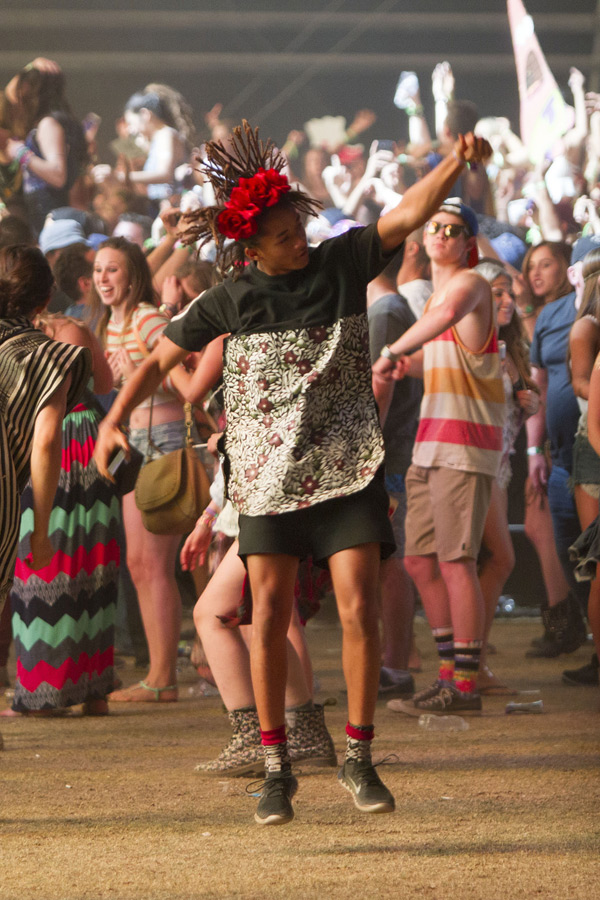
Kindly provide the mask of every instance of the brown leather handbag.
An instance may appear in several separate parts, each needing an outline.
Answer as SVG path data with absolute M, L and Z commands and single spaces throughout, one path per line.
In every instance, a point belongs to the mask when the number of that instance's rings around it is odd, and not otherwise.
M 147 462 L 141 470 L 135 486 L 135 502 L 142 515 L 143 524 L 148 531 L 155 534 L 183 535 L 192 531 L 198 518 L 210 501 L 210 483 L 205 469 L 194 449 L 191 433 L 192 425 L 191 404 L 184 405 L 187 434 L 185 447 L 165 454 L 151 441 L 152 403 L 150 409 L 148 429 L 148 456 L 151 448 L 163 455 Z

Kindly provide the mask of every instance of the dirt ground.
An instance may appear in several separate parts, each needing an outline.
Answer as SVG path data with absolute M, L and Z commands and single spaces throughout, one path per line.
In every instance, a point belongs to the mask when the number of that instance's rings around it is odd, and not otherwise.
M 520 697 L 524 700 L 543 698 L 544 715 L 505 715 L 506 698 L 485 699 L 483 717 L 470 720 L 469 731 L 448 735 L 429 734 L 413 719 L 390 712 L 381 702 L 376 723 L 375 758 L 397 753 L 398 761 L 379 770 L 397 799 L 394 815 L 368 816 L 356 811 L 349 795 L 336 784 L 336 770 L 302 768 L 294 822 L 282 828 L 261 828 L 252 822 L 256 800 L 245 793 L 247 779 L 205 778 L 193 773 L 195 763 L 215 757 L 230 736 L 219 698 L 190 695 L 193 686 L 183 685 L 179 704 L 114 706 L 108 719 L 0 719 L 6 749 L 0 755 L 2 779 L 0 897 L 5 900 L 185 900 L 193 898 L 396 898 L 509 900 L 516 897 L 556 900 L 592 900 L 599 897 L 600 697 L 598 689 L 565 687 L 559 673 L 589 661 L 591 646 L 554 661 L 525 661 L 524 654 L 531 638 L 540 632 L 539 620 L 497 620 L 492 635 L 498 650 L 491 667 L 521 690 L 541 692 Z M 325 711 L 338 751 L 342 751 L 346 714 L 340 663 L 340 630 L 334 623 L 316 621 L 307 628 L 322 700 L 331 697 L 338 701 Z M 426 623 L 417 621 L 417 639 L 424 656 L 423 672 L 416 676 L 418 688 L 430 683 L 435 673 L 434 651 Z M 143 675 L 130 666 L 120 671 L 127 685 Z

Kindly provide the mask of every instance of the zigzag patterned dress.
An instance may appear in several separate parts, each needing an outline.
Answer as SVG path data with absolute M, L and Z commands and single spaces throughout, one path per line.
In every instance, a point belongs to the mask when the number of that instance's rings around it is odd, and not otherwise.
M 74 407 L 63 423 L 62 469 L 50 523 L 50 537 L 57 550 L 51 565 L 34 573 L 25 564 L 32 527 L 31 488 L 27 487 L 22 499 L 21 528 L 12 599 L 12 625 L 17 657 L 17 671 L 13 709 L 20 712 L 70 706 L 94 699 L 103 699 L 113 686 L 114 624 L 119 557 L 117 536 L 120 511 L 118 498 L 112 485 L 100 478 L 92 458 L 99 416 L 83 402 Z

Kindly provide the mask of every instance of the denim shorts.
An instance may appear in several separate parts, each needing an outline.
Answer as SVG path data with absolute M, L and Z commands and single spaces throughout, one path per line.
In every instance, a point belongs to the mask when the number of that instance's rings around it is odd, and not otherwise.
M 152 426 L 151 431 L 152 444 L 156 446 L 161 453 L 148 445 L 148 428 L 131 429 L 129 435 L 129 442 L 144 455 L 146 462 L 165 453 L 183 448 L 186 442 L 186 422 L 182 419 Z M 191 433 L 194 443 L 198 441 L 194 425 Z

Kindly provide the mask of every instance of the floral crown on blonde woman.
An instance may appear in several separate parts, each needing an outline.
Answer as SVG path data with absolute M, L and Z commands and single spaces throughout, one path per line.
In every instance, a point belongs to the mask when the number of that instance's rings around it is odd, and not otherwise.
M 243 120 L 242 125 L 234 128 L 227 144 L 217 141 L 209 141 L 204 146 L 204 156 L 196 155 L 199 170 L 213 188 L 217 204 L 186 213 L 183 218 L 186 228 L 182 241 L 189 244 L 198 242 L 199 248 L 213 239 L 216 246 L 217 268 L 222 275 L 233 267 L 234 278 L 241 272 L 246 262 L 243 243 L 255 236 L 259 230 L 261 213 L 284 200 L 303 214 L 316 215 L 322 205 L 299 189 L 291 186 L 286 175 L 281 173 L 288 161 L 270 139 L 263 141 L 259 138 L 259 130 Z

